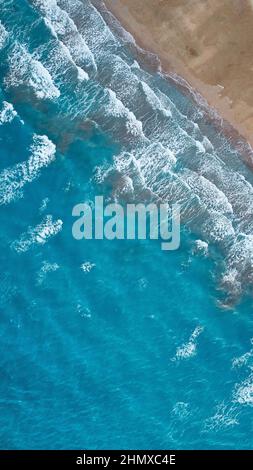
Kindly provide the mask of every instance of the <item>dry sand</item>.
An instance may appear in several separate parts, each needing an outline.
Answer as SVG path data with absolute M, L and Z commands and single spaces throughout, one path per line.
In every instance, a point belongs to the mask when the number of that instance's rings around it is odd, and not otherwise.
M 229 121 L 248 142 L 253 146 L 253 0 L 104 0 L 107 6 L 114 14 L 128 31 L 132 33 L 139 45 L 145 49 L 154 52 L 160 57 L 164 70 L 176 72 L 184 78 L 205 97 L 209 104 L 216 109 L 223 118 Z

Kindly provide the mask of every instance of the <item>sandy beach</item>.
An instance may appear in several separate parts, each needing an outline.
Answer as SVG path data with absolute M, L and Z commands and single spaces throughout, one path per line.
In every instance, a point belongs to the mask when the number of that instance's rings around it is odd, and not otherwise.
M 160 57 L 164 71 L 178 73 L 207 100 L 208 104 L 216 109 L 221 117 L 229 121 L 236 130 L 253 146 L 253 1 L 246 0 L 118 0 L 104 0 L 107 6 L 133 36 L 138 44 L 145 49 L 155 53 Z

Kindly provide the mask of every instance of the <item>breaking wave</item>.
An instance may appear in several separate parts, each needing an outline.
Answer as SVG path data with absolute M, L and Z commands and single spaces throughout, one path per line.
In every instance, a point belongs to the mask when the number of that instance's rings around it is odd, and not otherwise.
M 54 160 L 56 148 L 54 144 L 49 140 L 47 136 L 42 136 L 34 135 L 32 144 L 30 150 L 31 155 L 29 159 L 12 167 L 4 169 L 0 174 L 0 205 L 9 203 L 19 197 L 23 195 L 22 191 L 24 186 L 38 177 L 40 172 L 43 167 L 46 167 Z
M 12 247 L 16 252 L 21 253 L 26 252 L 36 245 L 44 245 L 47 241 L 50 238 L 57 235 L 62 229 L 63 223 L 61 219 L 53 220 L 53 216 L 49 215 L 43 219 L 41 223 L 34 227 L 29 227 L 27 231 L 20 236 L 20 238 L 12 243 Z

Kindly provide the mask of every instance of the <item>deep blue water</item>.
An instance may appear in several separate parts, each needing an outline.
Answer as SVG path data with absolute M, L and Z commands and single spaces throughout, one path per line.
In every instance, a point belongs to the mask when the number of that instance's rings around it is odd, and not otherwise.
M 101 1 L 57 0 L 0 0 L 0 209 L 1 213 L 0 338 L 0 449 L 122 448 L 235 449 L 252 448 L 253 358 L 252 286 L 253 282 L 253 198 L 252 175 L 228 139 L 207 120 L 203 107 L 182 91 L 175 78 L 165 79 L 154 56 L 146 56 L 105 12 Z M 72 236 L 72 206 L 102 194 L 109 200 L 142 202 L 159 197 L 168 202 L 181 202 L 183 220 L 180 249 L 173 252 L 162 252 L 159 241 L 137 241 L 75 240 Z

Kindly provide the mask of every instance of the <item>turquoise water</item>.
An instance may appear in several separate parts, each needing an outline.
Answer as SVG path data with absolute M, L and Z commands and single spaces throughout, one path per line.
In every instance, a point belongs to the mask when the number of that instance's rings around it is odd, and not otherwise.
M 204 104 L 193 99 L 192 92 L 185 93 L 176 76 L 165 78 L 160 71 L 158 58 L 143 53 L 105 10 L 101 1 L 56 0 L 0 0 L 0 209 L 1 213 L 0 336 L 0 448 L 5 449 L 137 448 L 216 449 L 252 448 L 253 356 L 252 286 L 253 280 L 253 200 L 252 175 L 228 139 L 207 119 Z M 107 200 L 146 202 L 158 198 L 170 202 L 180 202 L 183 220 L 180 249 L 174 252 L 162 252 L 159 241 L 143 240 L 87 240 L 78 242 L 72 238 L 72 207 L 83 201 L 94 201 L 95 195 L 104 195 Z

